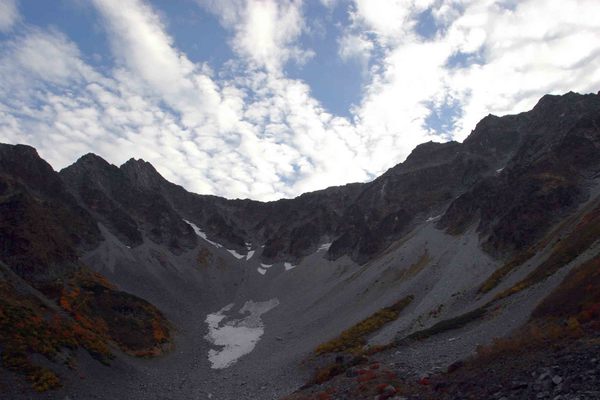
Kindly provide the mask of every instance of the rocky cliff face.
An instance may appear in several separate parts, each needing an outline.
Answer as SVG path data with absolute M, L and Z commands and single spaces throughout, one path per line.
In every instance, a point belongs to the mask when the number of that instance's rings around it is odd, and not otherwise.
M 68 274 L 77 262 L 77 248 L 92 248 L 101 240 L 100 233 L 92 216 L 84 210 L 67 190 L 63 182 L 48 164 L 39 157 L 33 147 L 0 145 L 0 236 L 2 245 L 0 249 L 2 260 L 13 268 L 18 275 L 40 289 L 54 280 L 63 278 L 63 273 Z
M 520 143 L 517 150 L 496 173 L 483 178 L 473 185 L 451 204 L 438 225 L 454 233 L 460 233 L 476 222 L 484 248 L 494 255 L 501 255 L 525 248 L 540 238 L 552 224 L 564 217 L 588 196 L 587 183 L 600 173 L 600 96 L 594 95 L 581 96 L 571 93 L 564 96 L 545 96 L 531 112 L 504 118 L 487 118 L 482 121 L 470 137 L 465 141 L 465 145 L 480 148 L 484 147 L 490 132 L 512 131 Z M 500 133 L 491 137 L 501 137 Z
M 161 192 L 161 185 L 168 184 L 155 170 L 151 165 L 142 161 L 130 160 L 119 168 L 92 154 L 88 154 L 79 159 L 75 164 L 61 171 L 60 175 L 62 179 L 87 210 L 112 231 L 127 245 L 131 247 L 142 244 L 144 235 L 156 243 L 165 245 L 175 252 L 195 246 L 196 238 L 192 230 L 175 211 L 169 201 Z
M 232 200 L 193 194 L 164 180 L 150 164 L 140 160 L 130 160 L 118 169 L 93 155 L 85 156 L 61 172 L 61 176 L 75 196 L 79 197 L 86 207 L 130 246 L 141 244 L 142 231 L 154 242 L 168 244 L 173 251 L 195 245 L 193 235 L 182 219 L 193 221 L 215 240 L 239 251 L 244 251 L 247 242 L 264 246 L 262 256 L 267 262 L 299 259 L 313 252 L 323 243 L 332 242 L 327 256 L 333 260 L 345 255 L 364 264 L 425 219 L 441 216 L 439 226 L 458 235 L 476 223 L 486 250 L 499 257 L 526 247 L 540 237 L 556 218 L 561 218 L 586 197 L 586 182 L 596 174 L 600 165 L 598 130 L 600 114 L 600 96 L 569 94 L 562 96 L 545 96 L 533 110 L 518 115 L 502 117 L 488 116 L 481 121 L 464 143 L 426 143 L 417 147 L 405 161 L 369 183 L 348 185 L 305 194 L 294 199 L 264 203 L 248 200 Z

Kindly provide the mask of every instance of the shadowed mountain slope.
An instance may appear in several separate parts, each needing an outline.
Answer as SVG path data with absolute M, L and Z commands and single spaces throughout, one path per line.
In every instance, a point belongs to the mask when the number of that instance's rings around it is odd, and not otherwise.
M 42 391 L 60 386 L 60 380 L 48 364 L 74 369 L 76 350 L 81 347 L 102 363 L 110 363 L 115 347 L 130 354 L 149 355 L 162 353 L 162 346 L 168 343 L 170 327 L 160 311 L 144 300 L 123 292 L 84 265 L 80 259 L 82 253 L 96 247 L 103 239 L 96 221 L 67 190 L 59 175 L 28 146 L 12 146 L 1 144 L 0 149 L 0 346 L 2 352 L 2 365 L 12 371 L 25 375 L 35 390 Z M 46 356 L 47 362 L 41 362 L 34 357 Z

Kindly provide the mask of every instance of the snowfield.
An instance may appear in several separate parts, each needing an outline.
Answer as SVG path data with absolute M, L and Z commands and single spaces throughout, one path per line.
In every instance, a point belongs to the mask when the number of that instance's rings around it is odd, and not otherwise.
M 270 300 L 262 302 L 246 301 L 242 308 L 231 316 L 226 315 L 235 307 L 233 303 L 226 306 L 215 313 L 208 314 L 205 321 L 209 328 L 209 332 L 205 337 L 209 342 L 220 349 L 210 349 L 208 353 L 208 358 L 213 369 L 223 369 L 229 367 L 238 361 L 239 358 L 251 352 L 259 341 L 264 332 L 264 325 L 260 317 L 280 304 L 278 298 L 274 298 Z M 234 318 L 239 315 L 244 316 L 240 318 Z

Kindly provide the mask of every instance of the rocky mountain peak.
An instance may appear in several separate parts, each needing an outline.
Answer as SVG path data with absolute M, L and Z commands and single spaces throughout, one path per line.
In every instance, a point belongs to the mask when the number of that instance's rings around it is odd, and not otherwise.
M 44 160 L 39 155 L 35 148 L 27 145 L 18 145 L 0 144 L 0 172 L 10 176 L 14 179 L 17 179 L 23 183 L 27 183 L 33 188 L 48 195 L 59 196 L 63 193 L 63 187 L 62 182 L 58 179 L 50 165 Z
M 444 142 L 444 143 L 429 141 L 430 142 L 423 143 L 419 145 L 410 153 L 405 162 L 399 165 L 405 168 L 410 167 L 417 167 L 421 168 L 427 165 L 433 165 L 448 161 L 457 155 L 462 147 L 461 144 L 455 141 Z
M 136 159 L 132 158 L 118 168 L 120 169 L 130 182 L 140 188 L 149 189 L 159 189 L 166 181 L 154 167 L 151 163 L 147 162 L 142 159 Z
M 99 156 L 94 153 L 87 153 L 78 159 L 74 165 L 78 165 L 76 164 L 81 163 L 88 165 L 97 165 L 106 166 L 110 165 L 106 160 Z

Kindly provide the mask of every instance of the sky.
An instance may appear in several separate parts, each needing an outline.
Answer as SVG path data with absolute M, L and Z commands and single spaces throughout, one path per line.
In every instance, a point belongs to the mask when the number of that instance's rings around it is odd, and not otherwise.
M 91 151 L 117 166 L 131 158 L 149 160 L 165 178 L 197 193 L 262 200 L 294 197 L 302 193 L 351 182 L 368 182 L 405 159 L 417 144 L 430 141 L 464 140 L 482 117 L 528 111 L 545 93 L 560 94 L 567 92 L 597 93 L 600 89 L 600 0 L 55 0 L 0 0 L 0 142 L 30 144 L 58 171 Z

